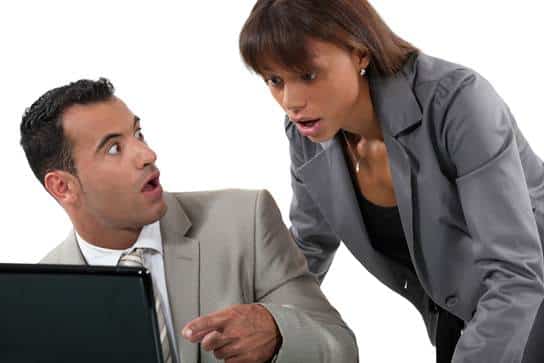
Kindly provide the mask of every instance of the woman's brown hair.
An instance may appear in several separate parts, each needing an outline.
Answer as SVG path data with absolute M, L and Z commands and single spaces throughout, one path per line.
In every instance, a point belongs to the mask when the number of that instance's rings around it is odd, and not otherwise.
M 271 62 L 296 71 L 311 70 L 311 57 L 306 48 L 306 38 L 312 38 L 330 42 L 349 50 L 356 49 L 369 52 L 370 58 L 370 68 L 382 75 L 392 75 L 402 67 L 409 55 L 419 50 L 393 33 L 370 4 L 365 0 L 258 0 L 252 10 L 242 29 L 239 40 L 239 48 L 245 64 L 260 75 Z

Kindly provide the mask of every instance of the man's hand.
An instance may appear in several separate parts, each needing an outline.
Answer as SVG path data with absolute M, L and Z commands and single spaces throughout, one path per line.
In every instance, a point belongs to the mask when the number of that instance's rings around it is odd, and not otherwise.
M 274 319 L 267 309 L 257 304 L 234 305 L 223 310 L 199 317 L 186 324 L 182 331 L 183 337 L 193 343 L 201 343 L 204 350 L 213 352 L 216 358 L 223 360 L 227 363 L 263 363 L 269 361 L 279 349 L 282 342 L 282 338 Z

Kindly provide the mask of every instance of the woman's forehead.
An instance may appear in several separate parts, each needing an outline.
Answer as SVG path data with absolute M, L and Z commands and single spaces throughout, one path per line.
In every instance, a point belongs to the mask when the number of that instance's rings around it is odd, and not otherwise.
M 304 47 L 304 51 L 297 54 L 291 54 L 287 56 L 270 48 L 267 52 L 260 55 L 260 73 L 297 72 L 307 71 L 316 68 L 325 67 L 329 62 L 330 58 L 342 53 L 346 53 L 346 50 L 331 42 L 313 39 L 306 39 Z

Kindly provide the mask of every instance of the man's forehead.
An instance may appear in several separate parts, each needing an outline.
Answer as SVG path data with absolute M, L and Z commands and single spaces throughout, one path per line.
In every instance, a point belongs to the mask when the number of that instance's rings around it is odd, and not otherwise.
M 88 104 L 77 104 L 69 106 L 62 114 L 63 121 L 76 122 L 83 122 L 104 121 L 110 116 L 114 115 L 119 116 L 124 115 L 129 118 L 132 114 L 123 101 L 113 96 L 112 98 L 104 101 L 93 102 Z
M 122 101 L 117 98 L 113 98 L 106 101 L 97 102 L 89 104 L 79 104 L 73 105 L 67 108 L 62 115 L 63 127 L 66 131 L 76 131 L 80 132 L 84 130 L 100 132 L 118 129 L 121 127 L 132 126 L 134 119 L 134 115 Z

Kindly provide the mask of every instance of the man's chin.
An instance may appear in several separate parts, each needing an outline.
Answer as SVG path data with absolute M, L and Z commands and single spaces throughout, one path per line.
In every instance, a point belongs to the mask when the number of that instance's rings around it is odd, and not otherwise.
M 153 206 L 148 207 L 144 209 L 142 224 L 145 225 L 151 224 L 161 219 L 166 213 L 168 208 L 163 198 L 161 200 L 156 202 Z
M 158 218 L 157 219 L 157 220 L 162 218 L 167 213 L 168 207 L 165 202 L 163 198 L 162 203 L 163 201 L 163 206 L 161 210 L 160 209 L 160 214 Z
M 153 206 L 153 209 L 151 210 L 157 211 L 153 214 L 155 214 L 155 219 L 152 223 L 162 218 L 166 214 L 168 207 L 165 202 L 164 198 L 161 198 L 160 202 L 157 203 L 157 206 Z

